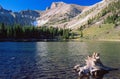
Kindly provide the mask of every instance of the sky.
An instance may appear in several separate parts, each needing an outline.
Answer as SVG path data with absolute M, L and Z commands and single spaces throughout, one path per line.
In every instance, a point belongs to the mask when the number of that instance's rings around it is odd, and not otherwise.
M 31 10 L 45 10 L 47 6 L 48 8 L 52 3 L 53 2 L 62 2 L 60 1 L 70 4 L 76 4 L 84 6 L 89 6 L 101 1 L 102 0 L 0 0 L 0 5 L 4 8 L 8 10 L 11 10 L 15 12 L 18 11 L 30 9 Z

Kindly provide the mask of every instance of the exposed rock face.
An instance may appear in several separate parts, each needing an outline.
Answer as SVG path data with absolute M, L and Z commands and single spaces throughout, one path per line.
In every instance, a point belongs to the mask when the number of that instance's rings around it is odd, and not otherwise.
M 94 5 L 88 7 L 86 6 L 81 6 L 73 4 L 67 4 L 63 2 L 53 2 L 51 6 L 45 9 L 47 10 L 43 11 L 39 11 L 27 10 L 19 12 L 11 12 L 13 11 L 3 9 L 1 5 L 0 7 L 0 22 L 3 22 L 7 24 L 13 24 L 15 23 L 25 25 L 29 25 L 33 24 L 40 27 L 41 26 L 51 26 L 55 27 L 64 28 L 76 29 L 88 23 L 88 20 L 93 18 L 97 15 L 111 3 L 114 1 L 119 1 L 117 0 L 104 0 Z M 103 18 L 102 20 L 99 21 L 97 21 L 102 23 Z
M 82 12 L 85 7 L 86 6 L 82 6 L 71 4 L 67 4 L 63 2 L 53 2 L 50 8 L 43 12 L 43 13 L 40 18 L 39 17 L 37 21 L 36 21 L 38 26 L 41 26 L 45 24 L 46 26 L 50 25 L 48 26 L 56 26 L 57 25 L 68 21 Z
M 3 9 L 1 5 L 0 7 L 0 22 L 5 22 L 10 24 L 14 22 L 13 18 L 14 20 L 14 15 L 15 14 L 11 13 L 11 11 Z
M 68 21 L 72 18 L 76 16 L 82 12 L 85 7 L 77 5 L 71 4 L 67 4 L 63 2 L 53 2 L 51 6 L 47 8 L 45 9 L 47 10 L 40 12 L 42 11 L 39 11 L 27 10 L 19 12 L 14 12 L 7 10 L 3 9 L 0 5 L 0 22 L 3 22 L 7 24 L 13 24 L 15 23 L 25 25 L 30 25 L 35 23 L 36 26 L 41 26 L 45 25 L 49 26 L 47 25 L 52 26 L 57 25 Z
M 52 9 L 63 6 L 67 3 L 61 2 L 53 2 L 50 8 Z
M 113 2 L 117 1 L 119 0 L 105 0 L 101 1 L 97 3 L 94 5 L 88 7 L 71 4 L 68 4 L 61 2 L 52 3 L 52 4 L 49 10 L 45 11 L 44 13 L 37 21 L 38 24 L 36 25 L 41 26 L 43 25 L 56 27 L 62 28 L 66 28 L 75 29 L 79 28 L 84 25 L 87 25 L 88 24 L 88 20 L 92 19 L 99 15 L 100 13 L 101 15 L 102 10 L 106 8 L 106 6 L 107 8 L 109 4 Z M 96 21 L 96 23 L 95 24 L 99 22 L 99 23 L 103 23 L 104 19 L 105 18 L 100 18 L 100 20 Z
M 88 20 L 92 19 L 96 17 L 102 13 L 102 10 L 106 8 L 106 6 L 107 8 L 109 4 L 114 2 L 119 0 L 104 0 L 100 2 L 99 2 L 94 5 L 90 6 L 85 9 L 83 9 L 85 10 L 81 12 L 83 13 L 81 13 L 70 21 L 66 23 L 65 27 L 68 28 L 75 29 L 79 28 L 84 25 L 87 25 L 88 24 Z M 95 22 L 101 22 L 102 23 L 104 19 L 104 17 L 103 19 L 101 15 L 101 19 Z
M 10 25 L 15 24 L 28 25 L 32 25 L 38 16 L 39 18 L 42 12 L 41 11 L 37 11 L 27 10 L 19 12 L 13 12 L 10 10 L 3 9 L 0 5 L 0 22 Z

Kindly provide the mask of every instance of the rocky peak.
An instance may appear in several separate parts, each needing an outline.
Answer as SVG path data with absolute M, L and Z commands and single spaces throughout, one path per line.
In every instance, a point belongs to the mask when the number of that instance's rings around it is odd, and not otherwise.
M 61 2 L 53 2 L 50 8 L 52 9 L 58 7 L 65 5 L 67 3 Z
M 37 23 L 38 25 L 36 26 L 40 26 L 44 25 L 48 26 L 52 26 L 56 24 L 56 26 L 61 23 L 62 23 L 66 22 L 70 20 L 74 17 L 81 13 L 85 7 L 86 6 L 82 6 L 74 4 L 69 4 L 62 2 L 53 2 L 50 7 L 46 8 L 46 12 L 45 10 L 41 15 L 41 17 L 37 19 Z
M 48 7 L 47 6 L 46 11 L 50 9 L 50 7 Z
M 4 9 L 0 4 L 0 12 L 8 13 L 13 11 L 12 10 L 8 10 Z
M 41 11 L 33 10 L 24 10 L 20 11 L 21 16 L 22 15 L 26 15 L 30 16 L 39 17 L 41 13 Z
M 3 8 L 0 4 L 0 10 L 3 9 Z
M 104 0 L 102 1 L 106 1 L 106 2 L 110 0 Z

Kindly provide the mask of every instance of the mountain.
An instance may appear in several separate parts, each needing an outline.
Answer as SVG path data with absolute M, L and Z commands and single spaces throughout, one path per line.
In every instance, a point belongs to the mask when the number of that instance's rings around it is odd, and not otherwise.
M 97 40 L 112 40 L 112 41 L 116 40 L 120 40 L 120 5 L 119 7 L 120 3 L 120 0 L 103 0 L 103 1 L 96 4 L 87 8 L 80 14 L 76 17 L 71 20 L 72 21 L 67 22 L 66 27 L 66 28 L 70 28 L 74 30 L 71 30 L 77 35 L 76 38 L 79 38 L 79 40 L 81 36 L 83 41 L 83 39 L 88 40 L 94 39 Z
M 81 27 L 82 26 L 88 27 L 93 25 L 94 24 L 103 24 L 105 20 L 109 15 L 110 17 L 112 13 L 111 9 L 112 11 L 111 7 L 112 9 L 115 5 L 113 5 L 116 2 L 116 3 L 120 2 L 119 0 L 103 0 L 91 6 L 81 6 L 72 4 L 68 4 L 61 2 L 56 2 L 52 3 L 51 7 L 48 7 L 41 17 L 38 19 L 37 20 L 38 26 L 43 26 L 41 25 L 47 26 L 51 26 L 55 27 L 64 28 L 77 29 Z M 115 10 L 115 12 L 118 11 L 116 14 L 119 14 L 119 4 L 115 4 L 118 6 L 117 10 Z M 107 12 L 107 10 L 109 10 L 110 8 L 110 11 Z M 112 4 L 113 6 L 111 6 Z
M 16 24 L 29 25 L 33 24 L 37 26 L 42 26 L 44 25 L 49 26 L 47 25 L 51 26 L 50 25 L 52 26 L 56 24 L 60 24 L 64 22 L 68 21 L 82 12 L 85 7 L 86 6 L 81 6 L 73 4 L 67 4 L 63 2 L 53 2 L 51 6 L 47 8 L 46 9 L 45 11 L 29 10 L 22 11 L 18 12 L 13 12 L 10 10 L 11 11 L 2 8 L 2 6 L 0 6 L 0 22 L 2 22 L 6 24 L 14 24 L 14 23 Z
M 11 10 L 7 10 L 2 7 L 1 5 L 0 8 L 0 22 L 3 23 L 7 24 L 8 25 L 16 24 L 27 25 L 32 25 L 38 16 L 39 18 L 42 12 L 40 11 L 36 11 L 28 10 L 17 12 L 12 12 Z
M 52 6 L 47 7 L 45 11 L 31 10 L 26 10 L 18 12 L 12 12 L 11 10 L 7 10 L 0 6 L 0 22 L 2 22 L 6 24 L 13 24 L 30 25 L 34 25 L 39 27 L 43 26 L 64 28 L 77 29 L 81 27 L 82 26 L 88 27 L 95 24 L 100 24 L 104 23 L 108 16 L 112 16 L 113 12 L 110 10 L 112 10 L 118 14 L 119 16 L 119 4 L 117 4 L 117 10 L 114 10 L 113 5 L 112 7 L 110 6 L 114 4 L 112 3 L 118 2 L 116 3 L 120 2 L 119 0 L 104 0 L 102 1 L 97 3 L 91 6 L 82 6 L 74 4 L 69 4 L 62 2 L 54 2 L 50 5 Z M 111 7 L 112 9 L 108 8 Z M 108 10 L 110 11 L 107 11 Z
M 46 9 L 46 11 L 44 11 L 40 18 L 38 18 L 36 22 L 37 22 L 37 26 L 41 26 L 45 24 L 47 26 L 52 26 L 60 24 L 65 22 L 68 21 L 82 12 L 85 7 L 86 6 L 81 6 L 73 4 L 67 4 L 63 2 L 53 2 L 51 6 Z
M 104 0 L 100 2 L 95 4 L 95 5 L 90 6 L 85 9 L 84 10 L 84 11 L 77 16 L 72 19 L 71 21 L 64 23 L 66 26 L 66 28 L 76 29 L 81 27 L 82 26 L 86 26 L 87 27 L 92 24 L 100 24 L 104 23 L 105 19 L 109 16 L 111 16 L 116 12 L 117 15 L 120 15 L 120 10 L 119 3 L 120 1 L 118 0 Z

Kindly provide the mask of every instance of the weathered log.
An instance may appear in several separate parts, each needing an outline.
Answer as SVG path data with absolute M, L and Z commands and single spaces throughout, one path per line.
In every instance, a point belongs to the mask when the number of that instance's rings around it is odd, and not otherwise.
M 101 59 L 100 61 L 100 57 L 98 53 L 93 53 L 93 55 L 91 56 L 87 56 L 86 61 L 85 59 L 86 65 L 82 67 L 79 65 L 74 66 L 74 68 L 72 68 L 76 71 L 74 72 L 77 72 L 80 78 L 81 79 L 83 79 L 85 77 L 88 79 L 90 78 L 90 76 L 95 79 L 102 79 L 104 75 L 108 73 L 110 71 L 117 70 L 117 68 L 114 68 L 108 67 L 102 64 Z

